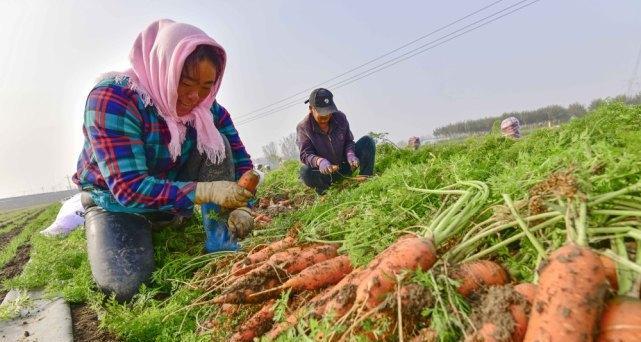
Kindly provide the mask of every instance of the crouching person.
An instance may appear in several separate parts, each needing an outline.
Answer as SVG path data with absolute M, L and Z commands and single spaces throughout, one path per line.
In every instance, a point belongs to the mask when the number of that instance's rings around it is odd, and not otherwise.
M 253 166 L 228 113 L 215 99 L 225 67 L 226 55 L 222 47 L 196 27 L 167 20 L 161 20 L 151 24 L 139 35 L 130 54 L 131 70 L 107 74 L 91 91 L 86 102 L 83 131 L 85 138 L 84 147 L 79 159 L 74 181 L 82 190 L 81 202 L 86 211 L 85 222 L 89 261 L 94 279 L 100 289 L 122 301 L 130 300 L 155 269 L 152 230 L 178 221 L 191 215 L 196 204 L 201 205 L 206 240 L 203 248 L 208 252 L 238 249 L 238 241 L 252 230 L 253 220 L 246 205 L 253 194 L 236 184 L 236 180 Z
M 374 140 L 368 136 L 364 136 L 355 143 L 346 115 L 338 110 L 334 102 L 332 93 L 328 90 L 321 88 L 312 91 L 309 98 L 305 103 L 309 103 L 309 114 L 297 125 L 297 142 L 300 152 L 300 159 L 303 165 L 300 170 L 300 178 L 308 186 L 315 189 L 318 194 L 322 194 L 330 187 L 332 183 L 351 175 L 355 169 L 359 168 L 359 175 L 366 176 L 373 175 L 376 148 Z

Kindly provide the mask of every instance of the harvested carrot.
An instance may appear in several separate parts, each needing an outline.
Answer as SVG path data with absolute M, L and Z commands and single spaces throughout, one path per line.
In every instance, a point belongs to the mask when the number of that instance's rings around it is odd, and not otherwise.
M 526 306 L 525 304 L 511 304 L 509 308 L 510 313 L 514 321 L 514 327 L 512 332 L 511 341 L 514 342 L 520 342 L 524 339 L 527 329 L 529 317 L 528 316 Z
M 414 271 L 418 269 L 425 270 L 429 269 L 436 262 L 437 256 L 437 251 L 433 243 L 430 239 L 424 239 L 412 236 L 401 238 L 394 243 L 372 260 L 367 268 L 367 274 L 358 287 L 356 294 L 355 305 L 359 305 L 365 302 L 367 309 L 372 309 L 380 304 L 384 298 L 395 286 L 396 280 L 394 275 L 405 269 Z
M 502 266 L 494 262 L 487 260 L 480 260 L 478 261 L 474 261 L 460 265 L 453 273 L 453 278 L 460 281 L 460 284 L 457 290 L 462 296 L 468 296 L 482 287 L 494 285 L 505 285 L 509 280 L 509 276 Z
M 252 193 L 255 194 L 256 192 L 256 188 L 260 180 L 260 176 L 257 172 L 253 170 L 249 170 L 242 175 L 238 181 L 238 185 L 246 189 Z
M 472 318 L 476 323 L 475 325 L 479 328 L 467 341 L 502 341 L 521 342 L 526 332 L 528 321 L 527 309 L 529 305 L 518 292 L 514 290 L 512 286 L 507 285 L 505 286 L 490 286 L 481 296 L 481 300 L 478 305 Z
M 353 302 L 341 304 L 342 298 L 350 297 L 354 298 L 355 291 L 358 285 L 365 275 L 365 270 L 358 268 L 350 273 L 334 286 L 321 293 L 310 301 L 310 306 L 314 308 L 313 313 L 319 316 L 332 310 L 342 312 L 346 311 L 350 307 L 344 308 L 340 306 L 351 304 Z M 337 318 L 343 315 L 336 315 Z
M 343 255 L 332 258 L 311 266 L 305 269 L 295 276 L 291 278 L 283 284 L 283 287 L 297 291 L 302 290 L 314 290 L 338 283 L 341 280 L 352 271 L 352 265 L 348 255 Z
M 267 262 L 243 275 L 237 277 L 232 284 L 229 285 L 224 293 L 214 299 L 214 303 L 257 303 L 270 297 L 269 293 L 265 293 L 264 291 L 279 285 L 290 277 L 315 264 L 337 256 L 338 245 L 332 244 L 322 244 L 303 247 L 291 247 L 285 251 L 274 254 L 269 258 Z M 264 292 L 259 297 L 258 292 Z
M 224 293 L 212 299 L 212 303 L 221 304 L 227 303 L 230 304 L 242 304 L 259 303 L 264 301 L 270 297 L 266 296 L 253 296 L 257 292 L 261 292 L 262 290 L 276 286 L 281 283 L 276 277 L 271 279 L 261 279 L 261 281 L 245 288 L 235 289 Z
M 302 308 L 291 314 L 282 322 L 274 326 L 265 336 L 271 341 L 287 330 L 295 325 L 303 314 L 306 312 L 308 307 L 311 311 L 311 315 L 319 319 L 322 315 L 332 313 L 336 319 L 341 317 L 349 308 L 353 301 L 357 285 L 364 276 L 363 269 L 355 269 L 334 286 L 323 291 L 311 299 L 306 307 Z
M 239 307 L 238 305 L 234 304 L 225 303 L 221 305 L 221 312 L 229 316 L 236 313 L 238 311 Z
M 607 287 L 607 282 L 603 266 L 598 255 L 589 248 L 570 243 L 553 252 L 550 256 L 548 263 L 540 270 L 538 289 L 534 302 L 525 338 L 525 342 L 542 341 L 589 341 L 594 338 Z
M 606 277 L 610 285 L 614 291 L 618 291 L 618 286 L 617 267 L 615 262 L 610 258 L 604 255 L 598 255 L 603 265 Z
M 624 342 L 631 341 L 641 341 L 641 301 L 635 298 L 623 296 L 619 296 L 608 301 L 601 317 L 600 326 L 600 334 L 598 338 L 598 342 L 609 342 L 620 341 Z
M 532 304 L 536 295 L 537 291 L 537 285 L 529 283 L 522 283 L 515 286 L 514 285 L 514 290 L 518 293 L 530 304 Z
M 229 342 L 251 342 L 254 338 L 262 335 L 270 329 L 273 323 L 274 311 L 274 300 L 270 300 L 257 312 L 239 328 L 239 330 L 230 338 Z
M 465 342 L 496 342 L 500 341 L 494 336 L 497 334 L 497 326 L 493 323 L 489 322 L 485 322 L 478 331 L 474 334 L 466 338 Z
M 320 262 L 305 269 L 289 279 L 280 286 L 255 294 L 258 295 L 268 292 L 270 296 L 274 296 L 284 290 L 289 289 L 295 292 L 306 290 L 316 290 L 327 286 L 336 284 L 352 271 L 352 266 L 348 256 L 343 255 Z
M 283 260 L 281 264 L 283 269 L 290 274 L 296 274 L 309 267 L 317 263 L 336 257 L 339 245 L 335 244 L 328 244 L 326 245 L 319 245 L 310 247 L 302 250 L 296 255 L 296 253 L 286 260 Z
M 249 266 L 258 264 L 268 259 L 272 255 L 277 252 L 284 250 L 291 247 L 296 243 L 296 238 L 288 236 L 283 239 L 276 241 L 265 247 L 255 252 L 248 255 L 242 260 L 233 265 L 231 270 L 232 274 L 237 275 L 241 275 L 246 273 L 256 267 L 249 267 Z

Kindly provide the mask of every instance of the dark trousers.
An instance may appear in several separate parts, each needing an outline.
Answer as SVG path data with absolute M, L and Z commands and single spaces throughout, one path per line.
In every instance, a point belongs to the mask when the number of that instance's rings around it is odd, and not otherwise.
M 323 194 L 333 183 L 351 175 L 352 171 L 350 165 L 346 162 L 339 164 L 339 172 L 327 175 L 320 173 L 319 167 L 311 167 L 307 165 L 302 166 L 300 170 L 300 179 L 309 187 L 314 188 L 318 194 Z M 374 140 L 369 136 L 364 136 L 355 143 L 355 153 L 360 162 L 359 170 L 359 174 L 369 176 L 373 175 L 376 149 Z
M 152 229 L 171 223 L 175 223 L 175 216 L 169 213 L 157 212 L 146 214 L 139 214 L 107 211 L 93 203 L 89 193 L 85 192 L 80 196 L 85 210 L 85 224 L 87 241 L 88 255 L 93 277 L 98 287 L 103 291 L 109 294 L 113 293 L 118 301 L 122 302 L 131 299 L 137 292 L 141 284 L 148 280 L 155 267 L 152 239 Z M 201 181 L 234 180 L 234 166 L 229 143 L 223 135 L 226 145 L 226 159 L 220 164 L 213 164 L 203 155 L 194 148 L 178 177 L 182 181 Z

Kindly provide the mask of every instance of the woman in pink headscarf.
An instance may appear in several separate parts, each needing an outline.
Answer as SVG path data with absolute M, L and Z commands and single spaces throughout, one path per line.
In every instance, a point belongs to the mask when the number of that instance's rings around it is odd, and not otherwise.
M 130 53 L 131 69 L 105 74 L 89 94 L 86 104 L 83 130 L 85 138 L 84 147 L 79 159 L 74 181 L 82 190 L 89 258 L 94 278 L 101 289 L 115 294 L 118 300 L 129 300 L 154 269 L 151 228 L 162 222 L 175 222 L 190 215 L 196 203 L 201 206 L 206 235 L 205 248 L 208 252 L 238 249 L 237 240 L 248 234 L 252 227 L 253 220 L 246 205 L 252 194 L 236 184 L 236 180 L 253 166 L 227 111 L 216 100 L 226 63 L 226 53 L 218 43 L 198 28 L 169 20 L 160 20 L 151 24 L 139 34 Z M 220 219 L 212 221 L 209 211 L 218 211 Z

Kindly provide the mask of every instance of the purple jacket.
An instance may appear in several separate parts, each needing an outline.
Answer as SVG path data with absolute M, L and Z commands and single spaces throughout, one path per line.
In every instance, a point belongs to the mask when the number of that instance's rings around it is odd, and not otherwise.
M 346 156 L 347 152 L 354 153 L 354 137 L 349 127 L 349 123 L 344 113 L 340 112 L 335 112 L 329 122 L 329 130 L 328 134 L 323 133 L 311 114 L 308 114 L 306 118 L 297 125 L 297 142 L 299 149 L 301 162 L 311 167 L 318 168 L 318 158 L 324 158 L 329 160 L 331 164 L 338 165 L 347 161 Z

